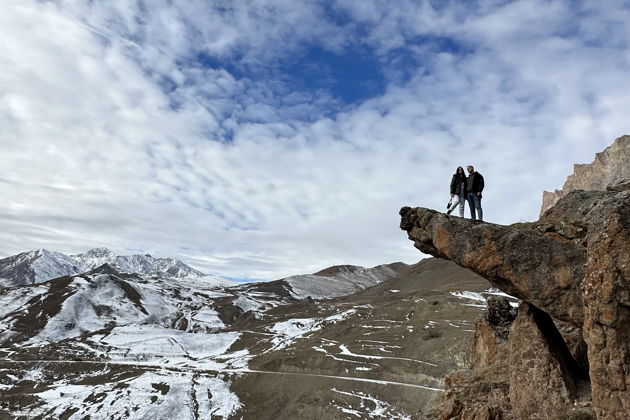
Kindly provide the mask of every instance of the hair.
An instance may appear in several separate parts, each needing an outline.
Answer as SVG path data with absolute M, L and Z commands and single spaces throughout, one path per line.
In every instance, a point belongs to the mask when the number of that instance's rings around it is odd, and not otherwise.
M 460 166 L 456 168 L 455 176 L 461 179 L 462 181 L 465 180 L 466 176 L 466 172 L 463 167 Z M 459 172 L 460 168 L 462 170 L 461 173 Z
M 467 169 L 469 166 L 474 172 L 474 166 L 472 165 L 467 165 Z

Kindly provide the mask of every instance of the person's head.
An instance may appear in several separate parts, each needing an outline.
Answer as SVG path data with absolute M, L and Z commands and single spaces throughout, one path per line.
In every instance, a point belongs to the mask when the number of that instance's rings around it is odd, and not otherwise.
M 456 170 L 456 174 L 465 174 L 463 167 L 459 166 Z
M 474 172 L 474 167 L 472 165 L 468 165 L 467 168 L 468 173 L 471 174 Z

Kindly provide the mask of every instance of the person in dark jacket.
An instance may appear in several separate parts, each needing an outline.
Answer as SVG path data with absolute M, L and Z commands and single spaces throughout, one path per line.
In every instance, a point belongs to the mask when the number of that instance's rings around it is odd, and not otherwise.
M 466 176 L 463 168 L 461 166 L 457 168 L 455 173 L 452 178 L 450 186 L 451 204 L 448 208 L 446 213 L 450 215 L 451 213 L 457 206 L 459 203 L 459 213 L 460 217 L 464 218 L 464 205 L 466 194 Z
M 467 170 L 469 174 L 466 183 L 466 197 L 470 207 L 471 219 L 476 220 L 478 215 L 478 220 L 483 221 L 483 213 L 481 205 L 482 192 L 484 188 L 484 179 L 482 175 L 474 170 L 473 165 L 468 165 Z

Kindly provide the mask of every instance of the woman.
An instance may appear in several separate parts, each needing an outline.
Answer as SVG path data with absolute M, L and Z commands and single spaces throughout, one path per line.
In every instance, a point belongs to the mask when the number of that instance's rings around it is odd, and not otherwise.
M 466 188 L 466 178 L 465 173 L 463 167 L 459 166 L 457 169 L 455 174 L 453 175 L 450 186 L 451 204 L 448 208 L 446 213 L 450 215 L 457 205 L 459 204 L 459 213 L 460 217 L 464 218 L 464 208 Z

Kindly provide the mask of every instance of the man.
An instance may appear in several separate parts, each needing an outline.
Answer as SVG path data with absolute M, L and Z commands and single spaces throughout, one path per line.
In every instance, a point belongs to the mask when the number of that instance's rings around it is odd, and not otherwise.
M 474 170 L 473 165 L 468 165 L 467 168 L 468 175 L 466 181 L 467 200 L 469 204 L 471 216 L 471 219 L 476 220 L 478 214 L 478 218 L 481 222 L 483 219 L 483 214 L 481 204 L 482 192 L 484 188 L 484 179 L 482 175 Z

